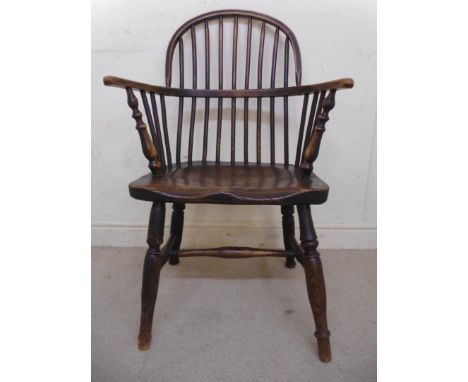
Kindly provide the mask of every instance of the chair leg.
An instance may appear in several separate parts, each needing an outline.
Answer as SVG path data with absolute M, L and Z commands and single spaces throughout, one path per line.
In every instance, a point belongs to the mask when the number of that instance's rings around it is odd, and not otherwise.
M 283 238 L 285 249 L 291 252 L 293 249 L 290 243 L 290 238 L 295 236 L 294 219 L 294 207 L 291 205 L 281 205 L 282 220 Z M 294 268 L 296 264 L 295 260 L 294 255 L 286 256 L 285 266 L 290 269 Z
M 317 250 L 318 243 L 316 233 L 314 228 L 309 205 L 298 205 L 297 208 L 299 217 L 301 246 L 304 252 L 301 262 L 304 268 L 307 286 L 308 295 L 314 318 L 316 329 L 315 335 L 318 342 L 319 359 L 323 362 L 329 362 L 331 359 L 331 353 L 329 337 L 330 333 L 327 326 L 326 307 L 326 292 L 323 271 L 319 253 Z
M 173 245 L 173 250 L 176 251 L 180 249 L 181 242 L 182 238 L 184 221 L 184 214 L 185 204 L 177 203 L 173 203 L 173 211 L 171 219 L 171 227 L 170 231 L 172 236 L 173 234 L 176 238 Z M 179 262 L 179 256 L 176 254 L 174 254 L 169 257 L 169 265 L 177 265 Z
M 165 204 L 160 202 L 154 202 L 151 210 L 149 222 L 147 241 L 149 247 L 146 253 L 144 262 L 142 286 L 141 297 L 141 315 L 140 330 L 138 340 L 138 346 L 139 350 L 147 350 L 150 346 L 154 310 L 158 289 L 160 271 L 164 263 L 161 256 L 160 247 L 163 241 L 165 213 Z

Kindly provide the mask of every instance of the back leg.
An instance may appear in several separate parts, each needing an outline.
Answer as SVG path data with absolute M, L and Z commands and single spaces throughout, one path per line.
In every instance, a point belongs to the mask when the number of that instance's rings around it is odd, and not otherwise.
M 326 292 L 322 265 L 319 252 L 317 250 L 318 242 L 316 233 L 314 228 L 309 205 L 298 205 L 297 208 L 299 217 L 301 246 L 303 250 L 303 254 L 301 257 L 301 262 L 304 268 L 309 299 L 313 314 L 316 328 L 315 335 L 318 342 L 319 357 L 322 362 L 329 362 L 331 359 L 331 353 L 329 337 L 330 333 L 327 326 L 326 303 Z
M 290 242 L 290 238 L 294 238 L 295 232 L 294 215 L 293 217 L 294 211 L 294 207 L 291 205 L 281 205 L 282 220 L 283 238 L 285 249 L 288 251 L 293 251 L 293 247 L 292 247 Z M 290 269 L 294 268 L 296 264 L 295 260 L 294 255 L 287 255 L 286 258 L 285 266 Z
M 185 204 L 179 203 L 173 203 L 173 211 L 171 221 L 171 226 L 170 233 L 175 236 L 175 240 L 172 249 L 177 252 L 180 248 L 182 238 L 184 221 L 184 214 Z M 177 265 L 179 262 L 179 257 L 176 253 L 169 256 L 169 264 L 173 265 Z

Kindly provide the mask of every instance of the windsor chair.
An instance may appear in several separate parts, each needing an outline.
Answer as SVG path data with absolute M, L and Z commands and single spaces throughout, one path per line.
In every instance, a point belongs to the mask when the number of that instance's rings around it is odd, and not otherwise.
M 301 55 L 296 37 L 288 27 L 277 19 L 256 12 L 241 10 L 222 10 L 204 14 L 189 20 L 176 31 L 169 43 L 166 57 L 165 78 L 166 86 L 157 86 L 110 76 L 104 77 L 104 84 L 125 89 L 128 103 L 139 134 L 143 153 L 149 162 L 150 173 L 129 184 L 130 195 L 134 198 L 152 202 L 147 239 L 148 248 L 144 262 L 141 301 L 141 317 L 139 337 L 139 350 L 146 350 L 150 345 L 153 316 L 161 269 L 167 261 L 174 266 L 179 263 L 179 257 L 208 256 L 227 258 L 241 258 L 259 256 L 286 257 L 286 267 L 294 268 L 296 259 L 304 268 L 308 295 L 315 322 L 320 361 L 329 362 L 331 355 L 326 313 L 326 299 L 324 279 L 316 235 L 309 205 L 325 203 L 329 188 L 313 171 L 313 163 L 317 158 L 328 115 L 335 104 L 335 94 L 338 89 L 353 88 L 353 80 L 348 78 L 312 85 L 301 85 Z M 241 247 L 229 247 L 202 249 L 181 249 L 185 203 L 204 203 L 281 206 L 284 250 Z M 289 158 L 290 126 L 289 101 L 293 96 L 302 96 L 302 108 L 298 127 L 295 159 Z M 169 238 L 163 246 L 165 203 L 174 203 Z M 238 101 L 243 102 L 242 146 L 236 146 L 238 110 Z M 255 138 L 249 143 L 251 109 L 249 102 L 252 98 L 256 104 Z M 174 99 L 179 113 L 171 125 L 165 97 Z M 300 243 L 295 239 L 294 216 L 294 205 L 297 209 L 300 229 Z M 230 137 L 230 152 L 222 151 L 223 139 L 227 126 Z M 196 128 L 197 102 L 202 101 L 203 122 Z M 282 100 L 283 119 L 276 123 L 276 99 Z M 230 123 L 223 126 L 223 112 L 226 105 L 230 111 Z M 262 111 L 263 99 L 269 100 L 269 117 L 265 118 Z M 184 102 L 190 100 L 190 116 L 184 123 Z M 271 56 L 266 57 L 266 37 L 270 38 Z M 172 87 L 173 72 L 179 76 L 179 86 Z M 210 109 L 212 98 L 217 99 L 217 113 Z M 276 143 L 275 138 L 279 127 L 283 133 L 278 135 L 284 145 Z M 182 145 L 184 133 L 187 141 L 188 132 L 187 155 Z M 204 76 L 204 87 L 199 89 L 197 79 Z M 210 111 L 216 118 L 210 132 Z M 269 139 L 269 156 L 262 143 Z M 242 48 L 238 40 L 241 35 L 247 40 Z M 229 73 L 223 69 L 230 65 L 230 82 L 225 81 Z M 139 108 L 138 92 L 143 105 L 144 115 Z M 183 80 L 191 76 L 191 89 Z M 195 134 L 201 139 L 200 145 L 194 144 Z M 276 80 L 279 65 L 282 81 Z M 282 160 L 278 161 L 277 150 L 282 151 Z M 191 53 L 188 60 L 185 56 L 189 46 Z M 294 79 L 295 85 L 289 86 L 290 76 Z M 249 155 L 249 148 L 255 148 L 254 155 Z M 256 73 L 256 88 L 251 86 Z M 266 74 L 269 86 L 263 86 Z M 291 51 L 294 65 L 289 65 Z M 175 142 L 169 137 L 174 130 Z M 238 79 L 243 74 L 243 87 Z M 217 50 L 217 55 L 210 54 L 210 50 Z M 196 148 L 201 146 L 202 150 L 197 155 Z

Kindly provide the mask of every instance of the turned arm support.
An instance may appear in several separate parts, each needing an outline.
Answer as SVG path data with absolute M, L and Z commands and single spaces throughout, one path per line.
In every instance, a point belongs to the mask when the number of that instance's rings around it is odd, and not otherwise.
M 140 139 L 143 153 L 149 162 L 148 166 L 153 174 L 157 174 L 161 172 L 161 162 L 158 153 L 154 144 L 148 132 L 147 127 L 142 118 L 143 116 L 142 112 L 138 108 L 138 100 L 133 91 L 131 87 L 126 88 L 127 96 L 127 101 L 129 106 L 132 110 L 132 117 L 136 122 L 136 128 L 139 134 Z
M 306 147 L 304 153 L 302 161 L 300 165 L 301 170 L 305 175 L 309 175 L 312 171 L 313 167 L 313 163 L 316 159 L 318 157 L 322 136 L 325 131 L 325 125 L 329 118 L 329 113 L 335 105 L 335 97 L 336 89 L 331 89 L 328 94 L 325 98 L 320 112 L 317 117 L 314 128 Z

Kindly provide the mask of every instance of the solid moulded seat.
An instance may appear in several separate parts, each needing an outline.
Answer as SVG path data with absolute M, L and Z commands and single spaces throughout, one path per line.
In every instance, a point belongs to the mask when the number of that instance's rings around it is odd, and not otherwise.
M 329 188 L 327 184 L 314 174 L 303 176 L 298 168 L 293 166 L 261 164 L 237 164 L 225 163 L 217 164 L 213 162 L 204 164 L 195 162 L 190 165 L 186 163 L 169 168 L 160 175 L 147 174 L 129 184 L 130 195 L 138 200 L 169 202 L 190 203 L 257 204 L 321 204 L 327 200 Z

